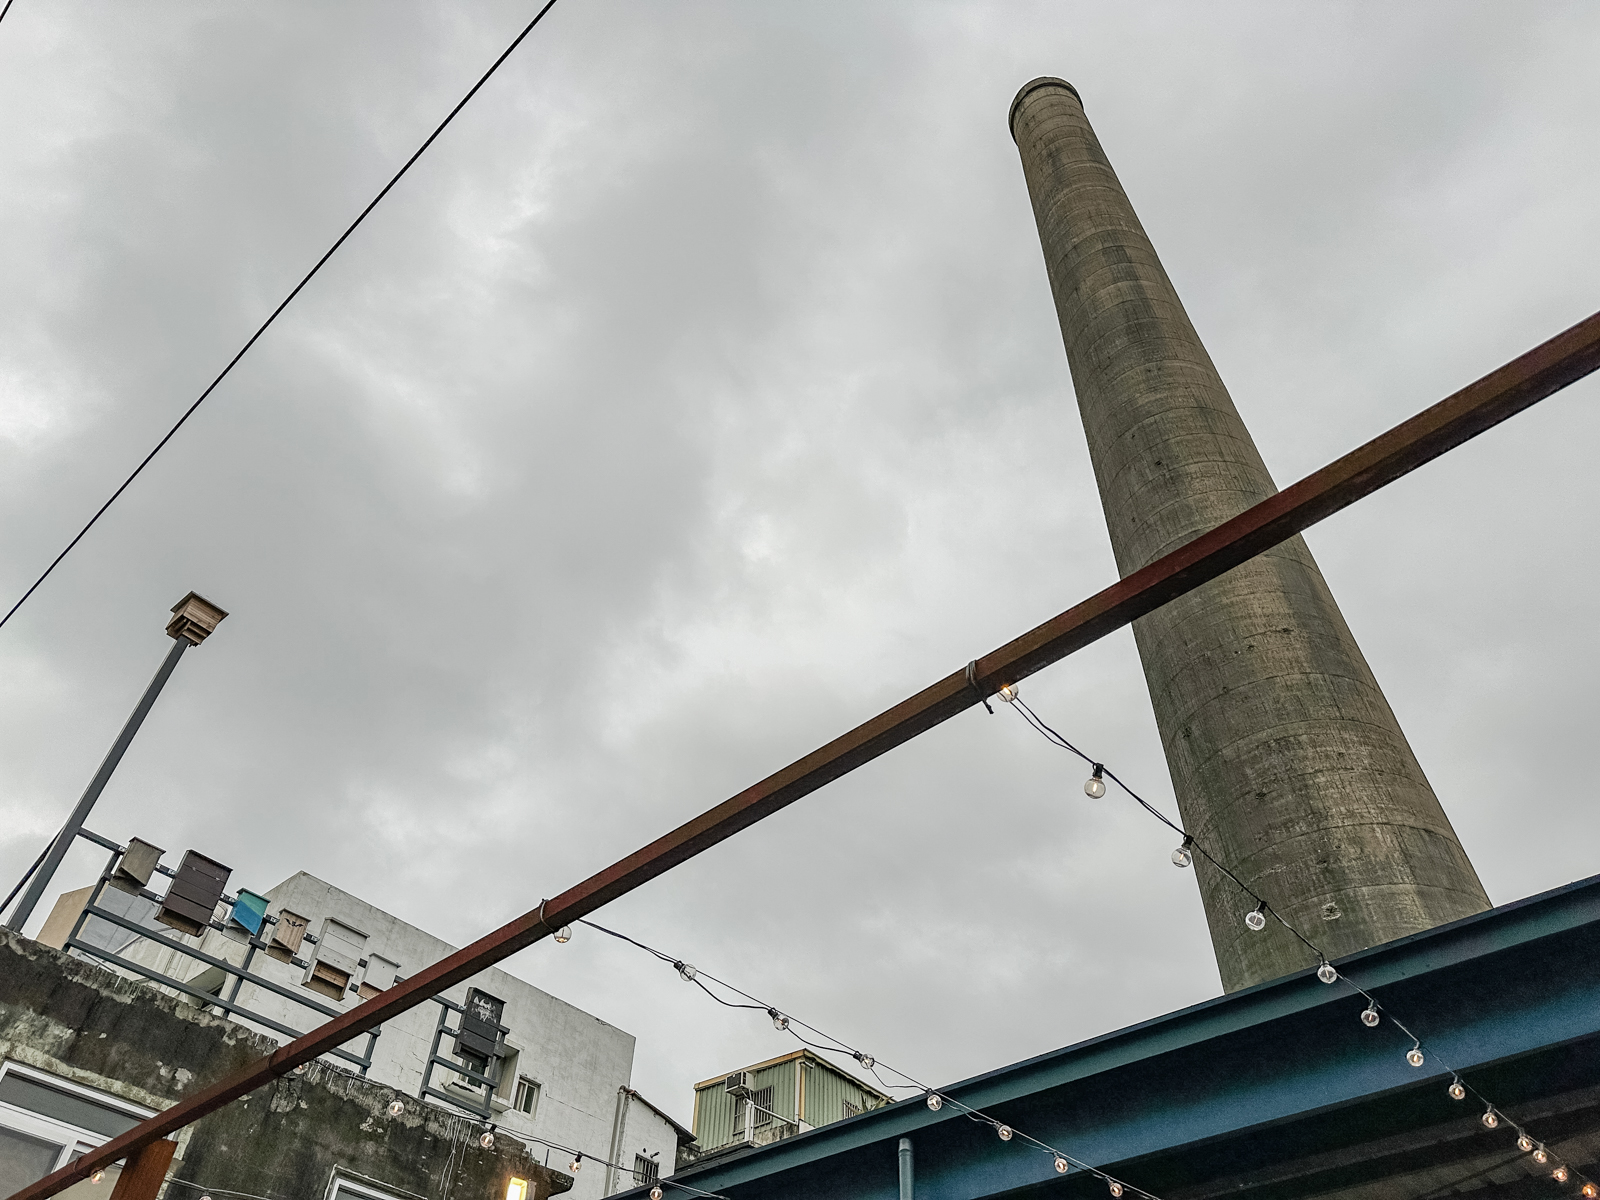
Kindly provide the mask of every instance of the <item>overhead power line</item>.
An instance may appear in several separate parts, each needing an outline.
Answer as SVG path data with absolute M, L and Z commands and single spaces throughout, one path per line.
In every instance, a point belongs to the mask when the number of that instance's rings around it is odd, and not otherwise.
M 289 305 L 308 284 L 514 51 L 555 4 L 556 0 L 548 0 L 405 162 L 261 324 L 198 397 L 19 599 L 0 620 L 2 628 L 32 595 L 223 381 Z M 7 0 L 6 10 L 13 0 Z

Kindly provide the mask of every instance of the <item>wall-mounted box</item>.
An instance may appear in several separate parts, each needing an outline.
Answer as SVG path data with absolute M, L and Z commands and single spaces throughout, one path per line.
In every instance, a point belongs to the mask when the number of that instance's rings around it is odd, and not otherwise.
M 110 883 L 114 887 L 131 894 L 136 894 L 147 887 L 164 853 L 162 849 L 133 837 L 124 851 Z
M 223 894 L 232 869 L 190 849 L 185 855 L 156 915 L 159 921 L 191 936 L 198 936 L 208 927 L 215 909 Z

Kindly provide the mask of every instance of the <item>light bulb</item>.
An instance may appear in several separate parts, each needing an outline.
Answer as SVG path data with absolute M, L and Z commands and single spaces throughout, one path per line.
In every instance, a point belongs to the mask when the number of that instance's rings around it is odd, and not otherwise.
M 480 1135 L 479 1142 L 480 1146 L 484 1149 L 493 1149 L 495 1142 L 493 1132 L 486 1131 Z
M 1568 1169 L 1563 1165 L 1558 1165 L 1552 1172 L 1552 1177 L 1559 1182 L 1566 1182 L 1568 1178 Z
M 1170 857 L 1173 864 L 1180 868 L 1187 868 L 1192 864 L 1193 856 L 1190 847 L 1193 843 L 1192 837 L 1186 835 L 1182 844 L 1172 852 Z
M 1466 1091 L 1463 1085 L 1457 1080 L 1453 1080 L 1447 1089 L 1450 1097 L 1456 1100 L 1463 1100 L 1466 1095 Z
M 662 1188 L 658 1185 L 653 1187 L 650 1193 L 650 1200 L 662 1200 L 663 1192 Z
M 402 1115 L 404 1111 L 404 1103 L 398 1100 L 392 1100 L 387 1107 L 388 1114 L 392 1117 L 398 1117 Z
M 1264 911 L 1264 902 L 1245 915 L 1244 922 L 1249 930 L 1258 932 L 1265 928 L 1266 922 Z
M 1008 684 L 1001 687 L 997 694 L 998 698 L 1007 703 L 1015 703 L 1019 693 L 1017 686 L 1013 684 Z
M 872 1055 L 857 1051 L 852 1055 L 864 1068 L 870 1071 L 875 1065 L 875 1059 Z
M 582 1162 L 582 1155 L 578 1154 L 569 1164 L 569 1172 L 575 1174 L 581 1170 Z
M 1012 1139 L 1013 1135 L 1012 1129 L 1004 1124 L 997 1126 L 997 1133 L 1001 1140 L 1008 1141 Z
M 1094 764 L 1091 777 L 1084 783 L 1084 793 L 1090 797 L 1097 799 L 1103 797 L 1106 792 L 1106 786 L 1102 778 L 1103 764 Z
M 1518 1137 L 1517 1145 L 1519 1150 L 1526 1153 L 1533 1149 L 1534 1143 L 1524 1134 Z
M 1380 1022 L 1381 1018 L 1379 1012 L 1374 1005 L 1369 1003 L 1369 1006 L 1361 1013 L 1361 1019 L 1366 1026 L 1370 1027 L 1376 1027 Z
M 1486 1110 L 1480 1119 L 1482 1123 L 1486 1128 L 1493 1129 L 1497 1127 L 1499 1123 L 1498 1115 L 1491 1109 Z
M 1586 1200 L 1593 1200 L 1600 1195 L 1600 1187 L 1598 1187 L 1592 1182 L 1586 1182 L 1583 1186 L 1582 1193 Z
M 1066 1159 L 1058 1155 L 1054 1160 L 1055 1171 L 1059 1174 L 1064 1174 L 1068 1172 L 1069 1168 L 1069 1164 Z
M 564 944 L 570 941 L 572 937 L 572 931 L 570 926 L 564 925 L 553 935 L 556 942 Z
M 1325 961 L 1319 967 L 1317 971 L 1317 976 L 1322 983 L 1332 985 L 1338 978 L 1338 971 Z
M 90 1180 L 91 1183 L 97 1184 L 103 1181 L 104 1177 L 104 1170 L 97 1170 L 91 1175 Z
M 1117 1180 L 1108 1180 L 1108 1188 L 1112 1197 L 1119 1198 L 1123 1195 L 1123 1187 Z
M 942 1107 L 943 1101 L 941 1096 L 936 1093 L 930 1093 L 927 1096 L 926 1101 L 927 1107 L 932 1111 L 938 1112 Z
M 1536 1163 L 1543 1164 L 1548 1161 L 1548 1155 L 1546 1151 L 1542 1146 L 1538 1146 L 1532 1153 L 1532 1157 Z
M 298 1075 L 302 1075 L 306 1072 L 307 1064 L 303 1063 L 299 1063 L 293 1068 L 293 1072 Z
M 674 963 L 675 968 L 682 979 L 686 982 L 694 982 L 698 973 L 696 968 L 691 965 L 680 961 Z
M 1414 1047 L 1406 1053 L 1407 1062 L 1414 1067 L 1422 1067 L 1424 1060 L 1424 1056 L 1419 1047 Z
M 790 1019 L 785 1015 L 773 1009 L 769 1009 L 768 1013 L 776 1030 L 780 1032 L 789 1030 Z

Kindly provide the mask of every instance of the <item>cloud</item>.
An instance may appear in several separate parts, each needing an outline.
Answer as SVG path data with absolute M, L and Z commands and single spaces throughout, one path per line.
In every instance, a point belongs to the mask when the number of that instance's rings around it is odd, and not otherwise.
M 176 676 L 102 801 L 95 826 L 221 857 L 251 887 L 306 869 L 459 943 L 505 920 L 1111 581 L 1113 569 L 1005 109 L 1019 84 L 1045 72 L 1071 78 L 1279 482 L 1286 483 L 1580 318 L 1593 306 L 1596 80 L 1578 54 L 1597 32 L 1589 8 L 1183 6 L 568 3 L 556 10 L 0 639 L 0 870 L 17 876 L 75 798 L 165 650 L 164 609 L 193 587 L 234 614 Z M 28 583 L 523 22 L 527 6 L 49 7 L 20 1 L 0 30 L 0 256 L 0 585 L 12 596 Z M 1168 865 L 1169 835 L 1127 808 L 1082 796 L 1080 770 L 1005 714 L 962 716 L 613 906 L 604 916 L 935 1082 L 971 1074 L 1215 994 L 1218 984 L 1191 876 Z M 1312 532 L 1310 542 L 1496 902 L 1588 874 L 1584 725 L 1596 651 L 1587 545 L 1594 383 L 1580 385 Z M 524 977 L 639 1035 L 636 1084 L 683 1116 L 691 1082 L 777 1051 L 769 1024 L 714 1008 L 635 952 L 586 936 L 519 956 Z M 1131 638 L 1122 633 L 1029 681 L 1039 710 L 1155 797 L 1167 780 Z

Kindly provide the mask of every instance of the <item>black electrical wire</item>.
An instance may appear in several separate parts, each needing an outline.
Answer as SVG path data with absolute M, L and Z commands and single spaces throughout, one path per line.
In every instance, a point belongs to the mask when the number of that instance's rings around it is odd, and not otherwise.
M 261 324 L 199 396 L 36 580 L 0 620 L 0 627 L 4 626 L 149 464 L 328 261 L 433 143 L 555 4 L 556 0 L 548 0 L 407 160 Z M 7 0 L 5 10 L 0 10 L 1 20 L 13 1 Z
M 3 21 L 11 6 L 14 0 L 6 0 L 4 8 L 0 8 L 0 21 Z
M 624 934 L 581 918 L 579 923 L 632 945 L 673 966 L 684 980 L 696 983 L 715 1000 L 728 1007 L 762 1010 L 776 1020 L 784 1018 L 779 1031 L 788 1033 L 804 1045 L 851 1058 L 887 1088 L 907 1088 L 927 1093 L 930 1099 L 937 1096 L 940 1106 L 949 1103 L 969 1119 L 996 1129 L 1007 1140 L 1014 1136 L 1051 1155 L 1057 1162 L 1059 1171 L 1063 1170 L 1062 1164 L 1117 1185 L 1125 1193 L 1148 1200 L 1159 1200 L 1155 1196 L 1108 1174 L 988 1115 L 928 1086 L 903 1072 L 788 1014 L 747 992 L 696 967 L 693 975 L 685 973 L 685 961 Z M 703 977 L 752 1003 L 741 1004 L 728 1001 L 718 996 L 701 981 Z M 808 1040 L 793 1029 L 795 1025 L 836 1044 L 828 1046 Z M 906 1084 L 888 1084 L 877 1070 L 880 1066 L 906 1080 Z

